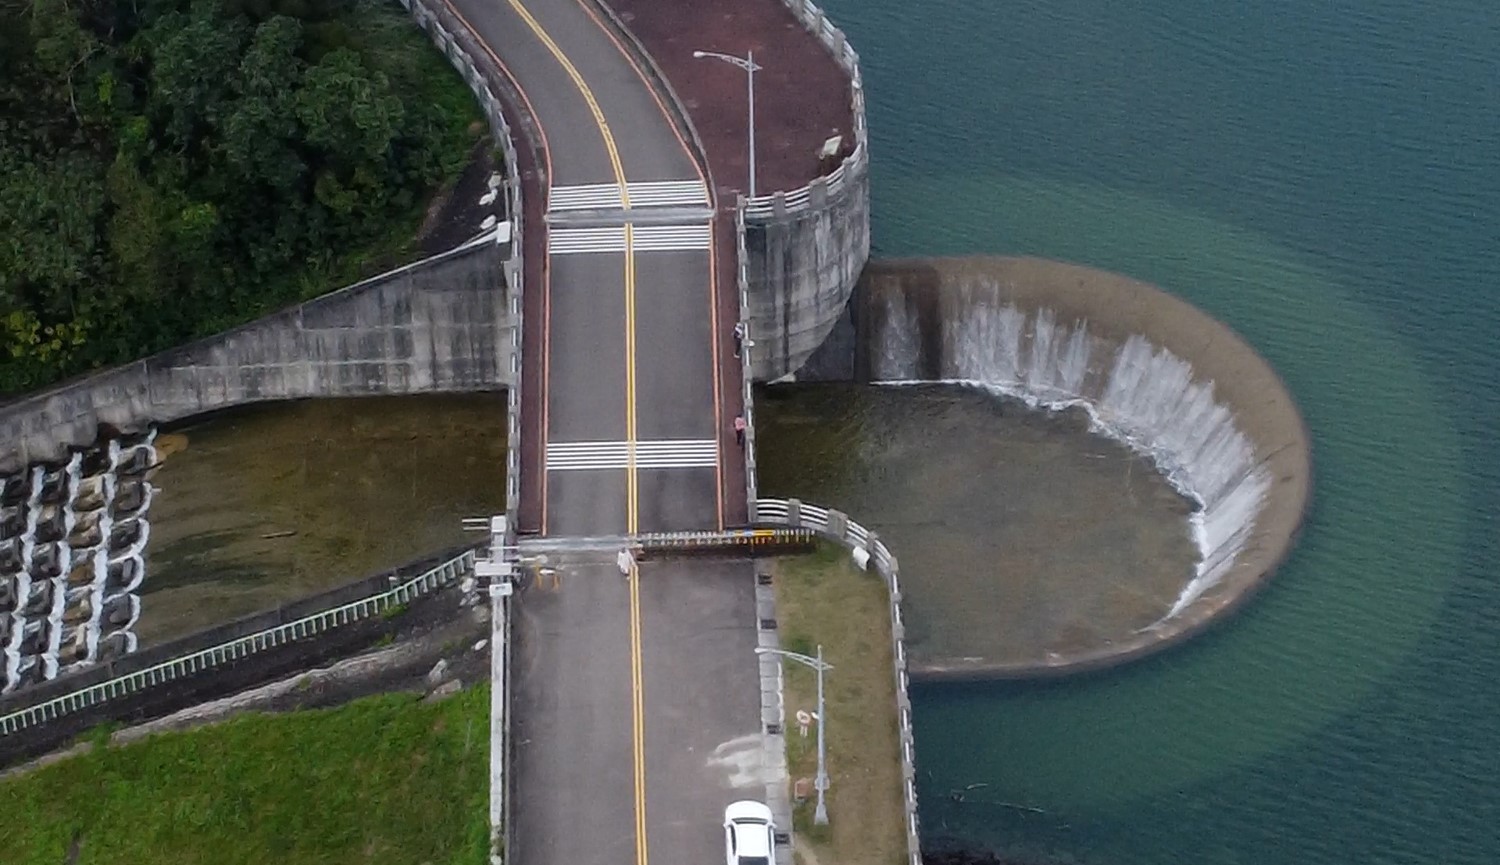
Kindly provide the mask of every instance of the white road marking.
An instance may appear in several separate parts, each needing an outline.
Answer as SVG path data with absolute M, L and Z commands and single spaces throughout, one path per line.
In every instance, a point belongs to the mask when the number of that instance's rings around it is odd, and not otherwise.
M 548 203 L 549 211 L 558 211 L 592 209 L 617 209 L 623 207 L 623 201 L 618 184 L 602 183 L 551 187 Z
M 603 253 L 624 253 L 625 247 L 624 226 L 605 226 L 586 228 L 551 228 L 548 232 L 548 250 L 550 254 Z
M 706 187 L 701 180 L 689 180 L 649 181 L 628 183 L 630 206 L 636 208 L 690 206 L 708 206 L 710 202 Z M 549 212 L 560 212 L 574 210 L 602 210 L 619 209 L 625 207 L 619 184 L 608 183 L 551 186 L 548 203 Z
M 546 449 L 546 467 L 548 471 L 619 469 L 627 467 L 630 444 L 623 441 L 549 442 Z M 668 439 L 635 442 L 635 464 L 638 469 L 657 469 L 711 467 L 717 466 L 717 442 L 713 440 Z
M 705 251 L 709 249 L 711 233 L 707 223 L 692 225 L 643 225 L 634 227 L 632 233 L 632 249 L 637 252 Z M 624 226 L 600 226 L 583 228 L 551 228 L 548 232 L 548 250 L 550 254 L 622 253 L 626 250 Z
M 710 202 L 706 188 L 702 181 L 696 180 L 632 182 L 627 185 L 631 207 L 707 206 Z
M 652 225 L 635 227 L 633 233 L 633 248 L 638 252 L 658 252 L 708 250 L 710 245 L 710 225 L 706 223 L 695 225 Z

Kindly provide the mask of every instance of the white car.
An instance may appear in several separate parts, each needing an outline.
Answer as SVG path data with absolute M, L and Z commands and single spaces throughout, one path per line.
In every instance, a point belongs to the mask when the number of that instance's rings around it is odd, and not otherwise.
M 724 820 L 726 859 L 727 865 L 772 865 L 775 846 L 775 830 L 770 809 L 760 802 L 746 800 L 733 803 L 725 809 Z

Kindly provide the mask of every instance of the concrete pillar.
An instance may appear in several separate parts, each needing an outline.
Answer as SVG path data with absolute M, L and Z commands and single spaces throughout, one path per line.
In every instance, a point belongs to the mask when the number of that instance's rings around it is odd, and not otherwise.
M 792 527 L 801 527 L 800 511 L 801 503 L 799 499 L 788 499 L 788 525 Z

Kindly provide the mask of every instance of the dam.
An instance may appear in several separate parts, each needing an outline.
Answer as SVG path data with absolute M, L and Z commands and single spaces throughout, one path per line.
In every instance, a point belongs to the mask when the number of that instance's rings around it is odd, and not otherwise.
M 950 522 L 917 530 L 892 527 L 888 539 L 907 562 L 917 635 L 958 624 L 971 635 L 1004 626 L 1008 640 L 979 649 L 947 637 L 913 643 L 912 674 L 919 679 L 1010 677 L 1067 673 L 1121 662 L 1183 639 L 1242 601 L 1269 576 L 1291 539 L 1306 500 L 1310 463 L 1300 419 L 1273 373 L 1241 340 L 1203 314 L 1146 285 L 1084 268 L 1028 259 L 927 259 L 871 263 L 845 318 L 814 364 L 839 351 L 864 380 L 891 392 L 869 426 L 837 446 L 865 453 L 896 436 L 907 471 L 932 475 L 910 490 L 912 515 Z M 212 624 L 202 553 L 180 554 L 238 521 L 230 499 L 211 493 L 212 477 L 241 477 L 240 454 L 283 475 L 333 439 L 340 415 L 362 418 L 337 436 L 417 436 L 422 409 L 375 408 L 368 412 L 334 402 L 288 403 L 210 448 L 208 463 L 195 445 L 156 479 L 169 488 L 156 555 L 144 556 L 148 507 L 157 490 L 143 472 L 158 461 L 155 433 L 109 440 L 58 463 L 37 464 L 6 479 L 0 560 L 4 573 L 6 688 L 52 678 L 61 671 L 133 649 L 139 634 L 174 634 L 187 621 Z M 880 490 L 897 481 L 888 474 L 870 482 L 871 497 L 847 502 L 818 485 L 832 455 L 809 448 L 813 431 L 785 427 L 785 401 L 763 397 L 769 448 L 762 453 L 768 493 L 834 501 L 880 526 Z M 911 456 L 938 434 L 923 403 L 934 400 L 960 422 L 940 447 L 970 468 L 958 473 Z M 301 568 L 279 558 L 288 541 L 257 541 L 253 532 L 213 556 L 216 560 L 259 549 L 290 575 Z M 297 512 L 314 513 L 317 495 L 276 483 L 277 500 Z M 848 391 L 832 414 L 791 410 L 824 425 L 867 398 Z M 149 566 L 160 592 L 149 598 L 152 621 L 141 627 L 141 580 Z M 1027 441 L 1066 451 L 1038 461 L 1024 451 Z M 260 577 L 254 595 L 271 604 L 277 580 Z M 977 392 L 973 398 L 922 391 L 933 384 Z M 227 596 L 210 605 L 236 615 L 251 611 Z M 1006 402 L 1024 405 L 1038 420 L 1015 419 Z M 311 422 L 318 444 L 299 444 L 298 431 Z M 1079 557 L 1092 546 L 1107 547 L 1112 559 Z M 996 459 L 1014 464 L 1012 472 L 986 469 Z M 1089 440 L 1119 442 L 1118 456 Z M 824 465 L 780 456 L 776 453 L 806 454 Z M 986 400 L 1003 406 L 994 418 L 982 406 Z M 1149 481 L 1159 473 L 1169 487 L 1158 491 Z M 1043 536 L 1051 554 L 1030 549 Z M 108 554 L 90 544 L 111 537 Z M 986 614 L 973 605 L 1004 604 Z M 294 543 L 315 543 L 316 530 Z M 1103 528 L 1089 534 L 1081 519 Z

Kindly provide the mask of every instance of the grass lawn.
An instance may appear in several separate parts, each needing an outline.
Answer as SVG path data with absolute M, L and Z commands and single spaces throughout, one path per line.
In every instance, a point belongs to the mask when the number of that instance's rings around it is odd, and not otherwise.
M 778 559 L 774 572 L 778 625 L 783 649 L 813 655 L 821 642 L 824 659 L 835 668 L 825 674 L 826 748 L 830 784 L 827 796 L 829 826 L 813 826 L 815 793 L 793 811 L 799 846 L 797 859 L 805 865 L 898 865 L 905 862 L 904 806 L 887 590 L 878 574 L 856 570 L 844 548 L 826 544 L 815 554 Z M 792 779 L 816 777 L 816 725 L 805 739 L 798 735 L 795 717 L 797 709 L 816 710 L 816 679 L 813 671 L 799 663 L 784 662 L 788 762 Z
M 159 863 L 178 865 L 315 865 L 366 863 L 454 865 L 487 862 L 488 688 L 478 686 L 431 705 L 409 695 L 380 695 L 337 708 L 277 715 L 251 714 L 199 730 L 162 734 L 128 746 L 100 748 L 0 784 L 0 861 L 9 865 L 85 865 Z

